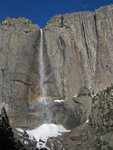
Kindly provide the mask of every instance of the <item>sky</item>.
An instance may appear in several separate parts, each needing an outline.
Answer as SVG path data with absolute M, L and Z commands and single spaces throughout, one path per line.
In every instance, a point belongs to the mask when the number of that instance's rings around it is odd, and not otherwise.
M 113 4 L 113 0 L 0 0 L 0 22 L 6 18 L 9 17 L 26 17 L 26 18 L 31 20 L 32 22 L 37 24 L 41 27 L 43 28 L 46 24 L 49 19 L 54 16 L 59 14 L 63 14 L 68 13 L 82 11 L 88 11 L 86 10 L 92 11 L 102 6 L 110 4 Z

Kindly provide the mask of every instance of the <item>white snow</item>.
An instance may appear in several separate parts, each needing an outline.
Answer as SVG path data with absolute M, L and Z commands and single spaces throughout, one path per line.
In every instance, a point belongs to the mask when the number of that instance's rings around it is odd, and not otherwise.
M 24 141 L 24 144 L 28 144 L 28 141 Z
M 94 95 L 91 95 L 91 97 L 94 97 Z
M 52 137 L 56 137 L 60 135 L 62 134 L 60 133 L 66 132 L 70 132 L 70 130 L 66 130 L 62 125 L 48 124 L 43 124 L 37 128 L 32 130 L 27 130 L 26 132 L 30 135 L 28 136 L 34 137 L 37 141 L 37 146 L 38 148 L 42 148 L 46 146 L 45 145 L 47 141 L 48 138 Z
M 92 94 L 91 97 L 95 97 L 96 95 L 97 94 Z
M 89 119 L 87 119 L 86 122 L 87 124 L 89 121 Z
M 79 95 L 74 95 L 73 98 L 75 98 Z
M 24 131 L 20 128 L 16 128 L 17 131 L 23 133 Z
M 62 100 L 54 100 L 54 102 L 58 102 L 59 103 L 64 102 L 64 100 L 60 99 Z
M 21 136 L 23 135 L 19 134 L 17 135 Z
M 40 149 L 45 147 L 46 143 L 48 138 L 52 137 L 56 137 L 60 135 L 63 135 L 61 134 L 65 132 L 69 132 L 71 131 L 66 129 L 61 125 L 57 125 L 50 123 L 52 124 L 43 124 L 37 128 L 32 130 L 28 130 L 26 131 L 28 135 L 29 133 L 29 139 L 33 140 L 35 138 L 37 141 L 37 147 Z M 21 135 L 20 133 L 25 133 L 23 132 L 25 131 L 20 128 L 16 128 L 17 131 L 20 132 L 19 135 L 21 136 Z M 27 144 L 26 140 L 25 142 L 24 140 L 25 144 Z M 46 148 L 48 149 L 47 146 Z

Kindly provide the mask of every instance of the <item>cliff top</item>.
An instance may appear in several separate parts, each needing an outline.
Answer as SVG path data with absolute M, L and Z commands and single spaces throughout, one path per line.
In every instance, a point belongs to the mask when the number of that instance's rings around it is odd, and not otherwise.
M 60 22 L 60 25 L 64 17 L 68 17 L 82 14 L 89 14 L 96 13 L 100 13 L 109 9 L 110 11 L 110 9 L 113 10 L 113 4 L 111 4 L 109 5 L 100 7 L 100 8 L 94 10 L 96 11 L 90 12 L 92 11 L 87 11 L 73 12 L 64 14 L 60 14 L 56 15 L 51 18 L 50 19 L 46 24 L 44 28 L 46 28 L 47 25 L 53 23 L 53 25 L 59 25 Z M 14 26 L 16 23 L 16 25 L 25 24 L 25 25 L 34 24 L 33 22 L 28 19 L 24 17 L 15 17 L 17 18 L 11 17 L 9 17 L 7 18 L 1 22 L 0 21 L 0 25 L 7 25 Z M 37 26 L 39 27 L 38 24 Z

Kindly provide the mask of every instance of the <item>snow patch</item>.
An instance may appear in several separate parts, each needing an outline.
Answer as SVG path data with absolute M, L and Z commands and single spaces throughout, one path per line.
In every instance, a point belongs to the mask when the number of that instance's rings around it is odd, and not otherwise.
M 96 96 L 96 94 L 92 94 L 91 96 L 92 98 Z
M 89 119 L 87 119 L 86 122 L 87 124 L 89 121 Z
M 23 132 L 25 131 L 20 128 L 16 128 L 17 131 L 23 133 L 25 133 Z
M 28 144 L 28 141 L 24 141 L 24 144 Z
M 60 99 L 62 100 L 54 100 L 54 102 L 58 102 L 59 103 L 64 102 L 64 100 Z
M 70 130 L 66 130 L 62 125 L 48 124 L 43 124 L 37 128 L 32 130 L 28 130 L 26 131 L 29 136 L 34 137 L 37 141 L 37 147 L 40 148 L 44 148 L 46 144 L 48 138 L 52 137 L 56 137 L 63 134 L 60 133 L 69 132 L 70 132 Z
M 21 136 L 23 135 L 19 134 L 17 135 Z
M 91 95 L 91 97 L 94 97 L 94 95 Z
M 79 95 L 74 95 L 73 98 L 75 98 Z

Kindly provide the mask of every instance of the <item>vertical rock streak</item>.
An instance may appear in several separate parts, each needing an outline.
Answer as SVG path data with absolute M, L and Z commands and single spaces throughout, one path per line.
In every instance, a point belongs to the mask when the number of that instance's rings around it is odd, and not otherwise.
M 46 88 L 44 84 L 44 66 L 43 53 L 43 31 L 44 30 L 40 29 L 40 45 L 39 58 L 39 66 L 40 80 L 40 85 L 42 96 L 43 97 L 47 96 L 46 95 Z

